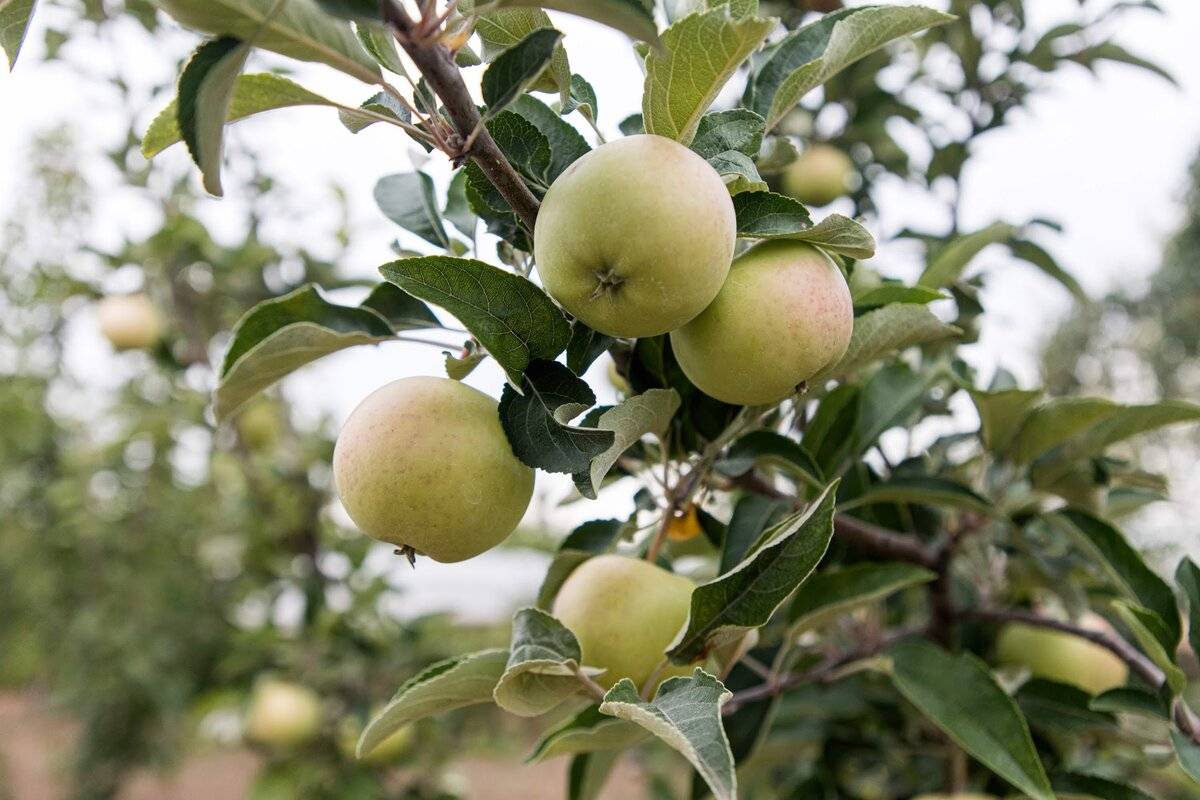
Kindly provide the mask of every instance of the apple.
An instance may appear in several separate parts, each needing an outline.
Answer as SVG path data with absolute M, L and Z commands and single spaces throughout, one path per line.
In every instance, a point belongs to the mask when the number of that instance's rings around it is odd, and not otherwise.
M 311 689 L 297 684 L 275 679 L 258 681 L 253 690 L 247 715 L 245 730 L 248 739 L 264 745 L 279 747 L 297 746 L 313 739 L 319 731 L 321 720 L 321 706 L 319 697 Z
M 335 488 L 349 516 L 364 532 L 376 539 L 418 552 L 440 562 L 456 562 L 471 558 L 495 546 L 515 529 L 532 499 L 534 471 L 515 457 L 499 421 L 497 403 L 487 395 L 458 381 L 436 377 L 410 377 L 391 382 L 368 396 L 349 416 L 336 442 L 333 460 Z
M 798 385 L 837 361 L 845 353 L 853 328 L 853 303 L 843 274 L 829 256 L 806 243 L 775 239 L 755 246 L 735 260 L 724 285 L 714 302 L 694 320 L 671 334 L 672 349 L 684 373 L 696 386 L 714 398 L 732 404 L 771 405 L 793 395 Z
M 853 163 L 847 155 L 837 148 L 826 144 L 814 144 L 804 150 L 785 170 L 782 180 L 783 192 L 807 205 L 824 206 L 847 193 L 855 172 Z
M 1026 667 L 1036 677 L 1073 685 L 1094 695 L 1124 685 L 1128 677 L 1128 666 L 1107 648 L 1065 632 L 1019 623 L 1010 623 L 1001 630 L 996 643 L 997 660 L 1002 664 Z M 1092 613 L 1080 619 L 1080 625 L 1091 630 L 1106 630 L 1109 626 L 1103 619 Z
M 371 766 L 387 766 L 402 760 L 411 750 L 417 738 L 414 724 L 405 725 L 379 743 L 374 748 L 359 759 L 356 755 L 357 743 L 363 728 L 360 722 L 352 717 L 345 717 L 339 727 L 337 742 L 339 749 L 348 760 L 359 760 Z
M 235 425 L 240 439 L 249 449 L 257 451 L 268 450 L 278 442 L 283 433 L 284 423 L 281 410 L 274 401 L 264 397 L 260 397 L 245 407 L 237 417 Z
M 596 679 L 606 689 L 623 678 L 630 678 L 640 688 L 658 670 L 660 681 L 678 675 L 691 675 L 692 667 L 672 665 L 665 661 L 665 650 L 671 645 L 688 618 L 694 584 L 689 579 L 669 572 L 644 560 L 615 555 L 602 555 L 587 560 L 568 576 L 559 591 L 552 606 L 552 614 L 574 633 L 581 646 L 583 665 L 605 669 Z
M 720 176 L 703 158 L 677 142 L 655 135 L 635 135 L 610 142 L 576 160 L 553 183 L 541 204 L 534 234 L 534 257 L 544 287 L 567 311 L 597 331 L 615 337 L 650 337 L 678 328 L 699 314 L 716 296 L 729 269 L 737 234 L 733 203 Z
M 141 293 L 128 295 L 114 295 L 103 298 L 97 305 L 97 315 L 100 331 L 115 349 L 121 350 L 149 348 L 159 340 L 163 328 L 162 319 L 157 308 L 147 296 Z

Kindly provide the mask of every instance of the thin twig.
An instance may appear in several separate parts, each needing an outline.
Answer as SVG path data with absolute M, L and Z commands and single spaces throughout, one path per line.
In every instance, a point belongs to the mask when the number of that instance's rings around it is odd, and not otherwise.
M 598 702 L 602 702 L 606 694 L 606 690 L 580 668 L 577 667 L 575 673 L 576 677 L 584 687 L 587 692 Z

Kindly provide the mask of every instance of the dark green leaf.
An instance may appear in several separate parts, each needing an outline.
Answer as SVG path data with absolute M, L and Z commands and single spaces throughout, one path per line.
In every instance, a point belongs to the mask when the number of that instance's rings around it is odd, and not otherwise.
M 529 89 L 548 65 L 562 37 L 561 33 L 551 28 L 538 28 L 497 56 L 488 67 L 482 78 L 481 87 L 484 101 L 487 106 L 487 117 L 493 117 Z
M 760 238 L 783 236 L 799 232 L 812 227 L 812 221 L 808 211 L 803 204 L 787 196 L 767 191 L 740 193 L 734 197 L 734 206 L 736 215 L 737 233 L 739 237 Z
M 443 307 L 459 319 L 514 381 L 519 381 L 523 371 L 534 359 L 552 359 L 564 350 L 570 338 L 570 327 L 561 313 L 540 288 L 526 279 L 479 261 L 443 256 L 429 256 L 396 261 L 379 268 L 384 277 L 419 298 Z
M 573 162 L 591 150 L 577 130 L 541 101 L 529 95 L 523 95 L 511 105 L 509 110 L 519 115 L 538 129 L 546 139 L 551 154 L 550 163 L 545 176 L 548 182 L 552 182 Z
M 657 31 L 651 11 L 641 0 L 499 0 L 501 6 L 533 6 L 581 16 L 601 23 L 622 32 L 635 39 L 652 42 L 657 38 Z
M 760 539 L 764 530 L 776 523 L 790 510 L 790 503 L 756 494 L 745 494 L 738 499 L 725 532 L 725 537 L 721 544 L 721 558 L 718 568 L 718 574 L 724 574 L 739 564 L 753 545 Z
M 537 716 L 554 708 L 571 696 L 582 691 L 584 687 L 577 676 L 580 665 L 580 647 L 575 635 L 550 614 L 535 608 L 522 608 L 513 615 L 511 642 L 506 667 L 492 694 L 498 706 L 518 716 Z
M 1069 794 L 1073 796 L 1081 795 L 1106 800 L 1155 800 L 1152 797 L 1130 786 L 1097 776 L 1074 773 L 1060 773 L 1053 776 L 1052 784 L 1055 791 L 1064 795 Z
M 609 349 L 616 340 L 612 337 L 599 333 L 577 319 L 572 324 L 572 335 L 567 348 L 567 364 L 571 371 L 581 376 L 593 362 Z
M 949 479 L 932 476 L 895 476 L 883 482 L 874 484 L 852 499 L 839 505 L 840 510 L 882 503 L 912 503 L 924 505 L 961 508 L 985 514 L 992 513 L 992 503 L 968 487 Z
M 1094 710 L 1107 713 L 1121 713 L 1136 714 L 1169 721 L 1169 708 L 1159 694 L 1131 687 L 1119 687 L 1105 692 L 1092 698 L 1088 706 Z
M 821 470 L 807 450 L 799 443 L 774 431 L 758 430 L 747 434 L 736 440 L 724 457 L 715 463 L 716 471 L 729 477 L 740 477 L 757 465 L 768 465 L 782 470 L 797 482 L 823 487 L 826 483 Z
M 251 49 L 250 45 L 232 37 L 222 37 L 200 45 L 184 67 L 178 83 L 177 112 L 177 126 L 192 158 L 202 172 L 204 188 L 211 194 L 220 197 L 223 193 L 220 174 L 223 152 L 224 128 L 234 91 L 235 81 L 245 65 Z
M 1175 573 L 1176 583 L 1186 598 L 1189 611 L 1188 640 L 1194 653 L 1200 653 L 1200 570 L 1190 558 L 1185 556 L 1179 563 Z
M 923 568 L 904 563 L 864 563 L 814 574 L 798 590 L 789 609 L 788 620 L 792 636 L 822 625 L 866 604 L 873 603 L 897 591 L 932 581 L 937 574 Z
M 757 157 L 762 144 L 764 128 L 764 121 L 761 116 L 745 109 L 736 109 L 727 111 L 708 113 L 700 119 L 695 137 L 689 147 L 707 160 L 720 153 L 731 150 L 739 152 L 750 158 Z
M 386 319 L 394 330 L 403 330 L 440 327 L 440 323 L 428 306 L 390 282 L 381 282 L 374 287 L 366 299 L 361 303 L 362 307 L 373 310 Z
M 612 431 L 573 427 L 566 423 L 595 403 L 595 396 L 587 384 L 558 362 L 537 359 L 528 365 L 521 383 L 523 394 L 518 394 L 511 385 L 505 387 L 500 403 L 500 418 L 515 455 L 526 465 L 552 472 L 575 473 L 588 469 L 593 459 L 610 448 L 616 438 Z
M 17 59 L 35 8 L 35 0 L 0 0 L 0 48 L 5 51 L 10 69 L 14 68 Z
M 601 713 L 597 704 L 587 707 L 546 732 L 525 761 L 534 762 L 562 755 L 624 749 L 647 739 L 647 733 L 635 724 Z
M 403 228 L 419 236 L 426 241 L 438 247 L 449 249 L 450 241 L 442 222 L 434 192 L 434 185 L 431 177 L 422 172 L 387 175 L 378 180 L 373 191 L 376 202 L 383 214 Z

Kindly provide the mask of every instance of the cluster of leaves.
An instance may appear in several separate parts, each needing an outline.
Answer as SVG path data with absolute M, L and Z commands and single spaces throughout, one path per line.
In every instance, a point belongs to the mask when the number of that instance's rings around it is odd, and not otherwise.
M 784 32 L 750 0 L 675 3 L 662 33 L 641 1 L 464 4 L 445 25 L 405 31 L 373 1 L 157 0 L 182 23 L 211 34 L 182 72 L 177 100 L 153 124 L 142 144 L 147 155 L 184 140 L 212 193 L 219 193 L 224 124 L 264 111 L 295 105 L 334 106 L 351 133 L 379 121 L 460 159 L 447 134 L 493 141 L 522 187 L 537 199 L 590 145 L 566 117 L 576 112 L 595 127 L 600 103 L 586 79 L 575 73 L 543 7 L 589 16 L 639 38 L 646 73 L 642 113 L 621 122 L 621 130 L 667 136 L 697 151 L 723 176 L 734 201 L 739 239 L 804 239 L 841 259 L 856 303 L 854 333 L 846 356 L 811 382 L 811 392 L 771 409 L 730 407 L 705 396 L 682 375 L 665 338 L 615 342 L 569 319 L 531 279 L 530 225 L 513 203 L 512 187 L 477 159 L 458 170 L 444 199 L 422 172 L 384 177 L 375 192 L 383 212 L 440 253 L 404 257 L 380 267 L 385 280 L 358 306 L 335 304 L 310 285 L 257 305 L 237 323 L 220 375 L 215 412 L 225 420 L 258 391 L 317 357 L 354 345 L 404 339 L 411 329 L 444 327 L 430 304 L 457 318 L 472 337 L 445 366 L 461 379 L 484 357 L 494 358 L 509 376 L 499 413 L 515 454 L 532 467 L 572 475 L 581 494 L 595 497 L 609 479 L 633 474 L 648 483 L 630 520 L 589 522 L 564 540 L 534 606 L 516 613 L 509 648 L 483 650 L 432 665 L 408 681 L 362 736 L 363 749 L 415 719 L 489 701 L 518 716 L 570 712 L 543 734 L 531 757 L 572 756 L 570 795 L 594 798 L 619 752 L 653 737 L 680 752 L 697 772 L 693 792 L 728 799 L 773 787 L 771 796 L 905 796 L 946 786 L 1020 792 L 1040 800 L 1062 792 L 1105 798 L 1144 796 L 1134 783 L 1164 796 L 1177 789 L 1149 768 L 1136 742 L 1171 743 L 1183 770 L 1200 779 L 1200 731 L 1183 694 L 1188 678 L 1179 660 L 1184 628 L 1174 590 L 1148 567 L 1110 517 L 1154 476 L 1111 458 L 1110 448 L 1142 432 L 1200 419 L 1200 407 L 1179 401 L 1133 406 L 1092 398 L 1049 398 L 999 375 L 986 386 L 958 353 L 983 309 L 965 271 L 975 255 L 996 242 L 1075 289 L 1071 279 L 1030 235 L 1043 221 L 930 238 L 927 269 L 914 287 L 887 280 L 863 264 L 875 243 L 860 223 L 835 214 L 815 223 L 802 204 L 770 190 L 768 180 L 796 155 L 785 126 L 810 91 L 824 84 L 826 102 L 855 103 L 845 137 L 869 142 L 868 159 L 899 172 L 881 132 L 888 116 L 925 118 L 868 89 L 890 42 L 932 28 L 920 46 L 949 48 L 963 66 L 964 85 L 945 89 L 962 103 L 985 97 L 970 137 L 996 126 L 1026 94 L 1012 77 L 989 77 L 965 2 L 960 20 L 922 7 L 844 8 Z M 664 682 L 654 695 L 626 680 L 599 692 L 573 634 L 545 611 L 569 573 L 589 557 L 618 549 L 670 565 L 681 555 L 703 555 L 711 576 L 693 592 L 690 617 L 663 659 L 696 671 Z M 1002 680 L 987 664 L 996 621 L 1016 608 L 1031 616 L 1053 608 L 1106 610 L 1116 633 L 1108 641 L 1136 666 L 1133 684 L 1098 697 L 1045 681 Z M 390 33 L 409 51 L 453 52 L 460 65 L 478 60 L 466 45 L 472 26 L 481 43 L 483 110 L 464 109 L 420 78 L 410 98 L 391 87 L 384 72 L 407 75 Z M 252 47 L 322 63 L 384 90 L 355 109 L 329 101 L 278 75 L 241 75 Z M 951 432 L 897 462 L 887 459 L 881 436 L 948 414 L 955 396 L 970 397 L 979 413 L 979 430 Z M 1134 60 L 1110 42 L 1059 49 L 1079 27 L 1008 52 L 1010 60 L 1049 70 L 1063 61 Z M 607 351 L 631 389 L 620 405 L 602 409 L 581 374 Z M 963 142 L 939 143 L 925 178 L 959 177 L 968 152 Z M 1185 559 L 1176 580 L 1194 620 L 1200 612 L 1200 574 Z M 501 268 L 477 258 L 479 222 L 500 240 Z M 746 88 L 736 109 L 711 110 L 723 87 L 742 71 Z M 678 515 L 695 514 L 703 536 L 676 542 L 665 535 Z M 1024 29 L 1019 3 L 982 3 L 994 19 Z M 810 746 L 812 758 L 772 755 L 768 734 Z M 927 310 L 945 291 L 957 302 L 952 325 Z M 1080 491 L 1103 468 L 1108 492 Z M 476 130 L 454 130 L 454 118 L 476 114 Z M 553 106 L 529 92 L 556 92 Z

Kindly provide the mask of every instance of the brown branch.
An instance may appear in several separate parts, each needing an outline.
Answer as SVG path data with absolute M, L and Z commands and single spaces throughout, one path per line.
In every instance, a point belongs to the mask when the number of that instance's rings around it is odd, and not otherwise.
M 458 135 L 460 151 L 448 154 L 455 159 L 470 157 L 480 168 L 508 203 L 531 234 L 534 228 L 540 203 L 510 163 L 483 124 L 477 107 L 449 50 L 429 35 L 417 35 L 417 25 L 400 6 L 390 0 L 384 0 L 381 4 L 385 20 L 395 31 L 397 40 L 443 104 Z

